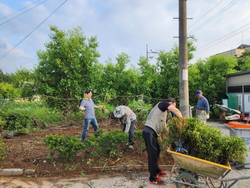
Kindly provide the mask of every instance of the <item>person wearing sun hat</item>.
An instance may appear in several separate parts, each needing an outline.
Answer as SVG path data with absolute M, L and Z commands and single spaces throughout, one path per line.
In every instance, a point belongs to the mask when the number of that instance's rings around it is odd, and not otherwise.
M 134 126 L 136 122 L 136 116 L 135 114 L 129 107 L 121 105 L 121 106 L 116 107 L 114 111 L 113 112 L 114 117 L 120 120 L 120 121 L 122 125 L 122 130 L 127 133 L 129 134 L 128 139 L 129 144 L 129 148 L 133 148 L 134 142 Z
M 197 90 L 195 93 L 195 94 L 198 99 L 197 105 L 193 106 L 193 108 L 196 108 L 196 118 L 197 118 L 201 121 L 205 123 L 207 122 L 207 119 L 209 119 L 210 109 L 210 107 L 208 101 L 203 95 L 202 91 L 201 90 Z

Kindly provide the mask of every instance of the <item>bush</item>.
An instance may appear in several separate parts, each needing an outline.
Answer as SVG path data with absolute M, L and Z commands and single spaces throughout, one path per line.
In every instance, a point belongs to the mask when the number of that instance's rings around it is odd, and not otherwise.
M 56 134 L 57 135 L 47 135 L 45 139 L 44 140 L 45 144 L 52 150 L 58 153 L 60 157 L 64 158 L 67 161 L 72 161 L 83 148 L 83 146 L 82 142 L 78 138 L 70 136 L 67 135 L 66 137 L 62 136 L 60 136 Z M 53 151 L 51 154 L 54 155 Z
M 6 121 L 6 122 L 3 128 L 4 130 L 13 131 L 17 134 L 27 134 L 31 131 L 36 128 L 35 117 L 33 116 L 35 113 L 35 109 L 37 106 L 37 104 L 28 102 L 22 103 L 9 102 L 1 106 L 3 110 L 0 111 L 0 117 Z
M 58 124 L 61 122 L 58 111 L 55 109 L 50 109 L 44 106 L 42 102 L 25 102 L 21 103 L 9 102 L 8 103 L 1 105 L 2 109 L 0 112 L 0 118 L 5 120 L 6 122 L 4 129 L 7 130 L 11 130 L 17 132 L 21 132 L 27 134 L 33 129 L 38 127 L 43 128 L 44 128 L 49 124 Z
M 25 115 L 25 113 L 19 112 L 14 112 L 9 114 L 7 115 L 9 116 L 5 117 L 6 123 L 3 128 L 5 130 L 14 131 L 17 135 L 17 133 L 22 134 L 28 134 L 30 131 L 34 126 L 34 120 L 28 116 Z
M 0 84 L 0 96 L 1 100 L 3 97 L 4 99 L 9 98 L 15 98 L 20 97 L 20 89 L 15 88 L 13 84 L 6 83 L 1 81 Z
M 95 138 L 92 134 L 84 143 L 84 144 L 86 151 L 88 151 L 92 157 L 103 157 L 107 158 L 112 157 L 116 158 L 120 156 L 123 152 L 124 150 L 124 146 L 126 145 L 128 133 L 121 132 L 123 131 L 118 129 L 108 132 L 104 132 L 103 130 L 99 129 L 98 133 L 99 137 L 97 138 Z
M 78 138 L 70 136 L 65 136 L 67 137 L 56 135 L 48 135 L 44 140 L 45 143 L 53 152 L 50 153 L 50 155 L 59 154 L 59 156 L 69 161 L 74 159 L 80 151 L 84 151 L 88 153 L 92 158 L 106 158 L 104 159 L 111 158 L 119 158 L 120 156 L 124 151 L 124 146 L 126 145 L 127 139 L 127 134 L 118 129 L 109 132 L 105 132 L 99 128 L 98 133 L 99 137 L 97 139 L 94 135 L 90 135 L 88 139 L 86 139 L 84 143 Z
M 7 147 L 3 145 L 5 144 L 2 143 L 2 138 L 0 138 L 0 160 L 4 160 L 5 159 L 5 155 L 7 150 Z
M 189 154 L 196 157 L 216 163 L 223 164 L 228 161 L 232 161 L 232 162 L 236 161 L 244 163 L 246 158 L 248 149 L 247 150 L 246 146 L 244 142 L 246 140 L 235 136 L 222 136 L 222 132 L 215 128 L 211 126 L 205 125 L 202 122 L 195 118 L 174 118 L 168 123 L 169 127 L 169 133 L 168 142 L 175 150 L 178 145 L 178 139 L 183 143 L 183 148 L 189 151 Z

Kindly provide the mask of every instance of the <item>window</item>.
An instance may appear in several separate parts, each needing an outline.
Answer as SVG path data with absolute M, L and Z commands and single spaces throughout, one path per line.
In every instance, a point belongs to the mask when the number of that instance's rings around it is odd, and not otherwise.
M 244 92 L 250 92 L 250 85 L 245 85 L 244 88 Z
M 228 93 L 242 93 L 242 86 L 229 86 L 228 89 Z

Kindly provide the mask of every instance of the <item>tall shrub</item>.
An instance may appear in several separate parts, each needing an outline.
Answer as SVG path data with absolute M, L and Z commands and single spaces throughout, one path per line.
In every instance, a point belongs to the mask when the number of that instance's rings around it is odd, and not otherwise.
M 180 123 L 186 121 L 181 121 L 176 118 L 174 118 L 168 123 L 169 127 L 169 136 L 168 141 L 175 150 L 178 146 L 178 141 L 181 140 L 184 149 L 188 150 L 188 154 L 202 159 L 223 164 L 228 161 L 232 161 L 232 162 L 236 161 L 244 163 L 246 158 L 248 150 L 244 142 L 246 140 L 235 136 L 223 136 L 221 131 L 211 126 L 203 124 L 202 122 L 195 118 L 186 118 L 187 122 L 187 126 L 181 126 Z

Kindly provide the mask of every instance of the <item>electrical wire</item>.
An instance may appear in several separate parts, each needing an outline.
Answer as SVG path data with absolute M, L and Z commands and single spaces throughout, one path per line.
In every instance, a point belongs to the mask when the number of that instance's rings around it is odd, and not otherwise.
M 238 1 L 240 0 L 238 0 L 234 2 L 234 0 L 231 2 L 225 7 L 210 18 L 201 24 L 197 27 L 191 31 L 189 32 L 192 33 L 193 33 L 200 29 L 205 25 L 214 19 L 225 11 L 232 6 Z
M 26 6 L 9 14 L 0 18 L 0 20 L 1 20 L 14 14 L 17 12 L 19 12 L 24 9 L 31 6 L 31 5 L 27 5 L 29 6 Z M 37 0 L 37 1 L 32 4 L 32 5 L 35 4 L 40 1 L 42 0 Z
M 203 18 L 215 8 L 224 0 L 222 0 L 218 3 L 211 9 L 205 14 L 201 17 L 194 23 L 190 26 L 189 25 L 188 30 L 190 28 L 198 22 L 200 21 L 198 20 L 201 20 Z
M 34 28 L 36 29 L 34 29 L 24 38 L 11 49 L 0 58 L 0 60 L 6 56 L 8 54 L 20 44 L 27 38 L 38 28 L 49 18 L 61 7 L 63 6 L 64 3 L 65 4 L 67 0 L 66 0 L 61 4 L 58 6 L 60 7 L 58 7 L 47 17 L 37 26 Z
M 155 40 L 162 36 L 167 34 L 169 32 L 174 29 L 176 29 L 176 28 L 178 24 L 175 24 L 175 25 L 165 32 L 154 39 Z M 168 46 L 174 42 L 175 40 L 176 39 L 171 39 L 171 40 L 164 44 L 160 47 L 157 49 L 162 49 Z M 204 1 L 200 3 L 197 7 L 192 10 L 191 11 L 190 13 L 194 12 L 194 11 L 200 7 L 206 0 L 204 0 Z M 149 41 L 149 44 L 153 42 L 152 40 L 150 43 Z
M 221 38 L 214 41 L 208 44 L 203 46 L 196 52 L 194 53 L 198 53 L 214 46 L 228 39 L 233 37 L 234 36 L 250 28 L 250 27 L 249 27 L 234 34 L 233 33 L 239 30 L 240 29 L 241 29 L 247 26 L 248 25 L 250 25 L 250 23 L 247 24 L 236 30 L 226 35 Z M 234 35 L 231 35 L 232 34 Z M 225 38 L 226 37 L 228 38 Z M 223 39 L 224 38 L 226 39 Z M 216 44 L 213 44 L 214 43 Z
M 14 19 L 15 18 L 16 18 L 25 13 L 33 9 L 42 4 L 46 2 L 48 0 L 44 0 L 44 1 L 29 9 L 21 13 L 16 16 L 15 16 L 12 18 L 1 23 L 0 22 L 0 26 Z M 21 10 L 24 9 L 23 7 Z M 4 18 L 7 17 L 6 15 Z M 13 14 L 16 12 L 12 13 Z
M 210 18 L 197 27 L 193 30 L 192 29 L 191 33 L 196 31 L 198 30 L 208 23 L 221 14 L 228 9 L 233 5 L 239 1 L 237 0 L 233 0 L 222 9 Z M 206 15 L 210 12 L 222 2 L 224 0 L 222 0 L 218 3 L 204 15 L 197 21 L 192 25 L 189 28 L 191 27 L 200 20 Z M 227 39 L 232 37 L 233 36 L 229 37 L 228 37 L 220 42 L 218 42 L 218 40 L 214 41 L 217 42 L 217 43 L 211 46 L 204 49 L 198 51 L 204 51 L 204 50 L 213 46 L 217 44 L 222 42 L 223 41 L 227 40 Z M 228 34 L 225 36 L 221 38 L 223 38 L 231 34 L 232 33 Z M 203 48 L 207 46 L 207 45 L 205 46 L 201 47 Z M 170 42 L 166 43 L 169 44 Z M 204 3 L 203 1 L 202 5 Z M 195 10 L 198 8 L 194 9 Z M 210 45 L 211 43 L 209 44 L 207 44 Z M 245 27 L 244 25 L 243 27 Z M 240 29 L 239 27 L 238 31 L 239 29 Z M 239 31 L 241 32 L 243 31 Z M 240 32 L 237 33 L 238 34 Z M 172 40 L 173 40 L 172 38 L 171 42 Z M 214 43 L 213 41 L 212 44 L 213 42 Z
M 216 7 L 219 6 L 217 5 L 223 1 L 224 0 L 222 0 L 217 4 L 213 7 L 213 8 L 209 10 L 207 14 L 206 14 L 197 21 L 192 25 L 189 27 L 191 27 L 206 15 L 210 12 Z M 171 39 L 171 40 L 160 47 L 160 49 L 161 49 L 171 44 L 172 44 L 174 39 Z M 196 8 L 191 11 L 191 13 L 198 9 L 202 4 L 205 4 L 203 3 L 207 0 L 204 0 L 203 2 L 199 4 Z M 176 23 L 173 27 L 173 28 L 172 27 L 169 31 L 171 30 L 177 26 L 177 25 Z
M 175 39 L 170 39 L 169 41 L 159 47 L 158 49 L 163 49 L 172 44 L 175 43 Z M 175 28 L 179 25 L 177 23 L 167 31 L 163 33 L 163 34 L 158 36 L 157 38 L 162 37 L 160 36 L 165 35 L 169 32 L 174 29 L 177 29 Z M 196 10 L 203 4 L 204 4 L 206 0 L 204 0 L 204 1 L 200 3 L 197 7 L 192 10 L 191 10 L 190 14 L 194 12 Z M 153 42 L 151 40 L 151 42 L 149 44 Z
M 206 0 L 203 1 L 203 2 L 199 4 L 196 8 L 190 11 L 190 14 L 194 12 L 196 10 L 204 3 L 205 3 Z M 223 1 L 224 0 L 222 0 L 222 1 Z

